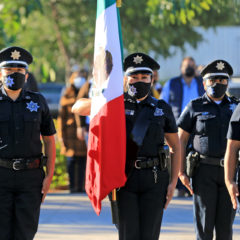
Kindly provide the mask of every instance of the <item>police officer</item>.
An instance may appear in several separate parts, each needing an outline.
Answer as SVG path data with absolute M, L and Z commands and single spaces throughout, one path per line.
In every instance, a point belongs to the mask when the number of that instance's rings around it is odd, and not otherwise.
M 164 207 L 166 209 L 173 195 L 177 180 L 177 176 L 179 168 L 180 147 L 175 120 L 170 106 L 162 100 L 157 100 L 150 95 L 150 89 L 153 84 L 152 73 L 160 68 L 159 64 L 153 59 L 147 55 L 142 53 L 133 53 L 124 60 L 124 69 L 127 77 L 126 82 L 128 91 L 124 94 L 125 102 L 126 128 L 127 134 L 127 147 L 126 174 L 128 177 L 126 184 L 117 193 L 117 198 L 119 210 L 119 240 L 157 240 L 159 237 L 163 212 Z M 86 100 L 77 102 L 73 109 L 74 113 L 88 114 L 90 102 Z M 164 149 L 164 137 L 170 148 L 172 159 L 171 178 L 169 183 L 169 174 L 167 168 L 166 155 Z
M 19 47 L 10 47 L 0 51 L 0 78 L 3 84 L 0 90 L 0 226 L 1 240 L 32 240 L 37 230 L 41 201 L 43 201 L 48 191 L 53 176 L 55 157 L 55 143 L 54 138 L 55 130 L 53 122 L 46 102 L 42 95 L 22 89 L 28 76 L 28 66 L 32 61 L 32 55 L 24 49 Z M 43 170 L 44 160 L 42 153 L 41 134 L 47 159 L 46 176 Z
M 187 106 L 181 115 L 178 121 L 180 141 L 181 143 L 181 166 L 179 176 L 182 182 L 194 196 L 194 213 L 196 233 L 198 240 L 208 240 L 213 239 L 213 233 L 214 227 L 216 234 L 216 240 L 228 240 L 232 239 L 232 228 L 235 212 L 232 207 L 231 201 L 224 182 L 224 173 L 223 162 L 226 146 L 226 138 L 228 126 L 232 113 L 238 102 L 234 97 L 227 97 L 226 92 L 229 79 L 233 72 L 231 65 L 227 62 L 223 60 L 216 60 L 207 65 L 201 72 L 203 79 L 204 88 L 206 92 L 203 96 L 191 101 Z M 198 155 L 198 165 L 195 170 L 192 180 L 192 188 L 188 178 L 185 173 L 185 150 L 190 134 L 193 134 L 193 144 L 194 156 Z
M 162 100 L 157 100 L 150 95 L 150 89 L 153 84 L 152 74 L 154 70 L 158 70 L 160 67 L 156 61 L 147 55 L 140 53 L 135 53 L 130 55 L 125 59 L 124 64 L 125 75 L 127 76 L 127 86 L 128 90 L 125 94 L 125 109 L 127 133 L 127 149 L 126 172 L 128 179 L 125 185 L 117 193 L 119 209 L 119 239 L 124 240 L 136 239 L 147 240 L 157 240 L 159 236 L 163 212 L 164 207 L 166 209 L 173 195 L 177 180 L 177 173 L 179 166 L 178 162 L 179 154 L 179 142 L 174 117 L 170 106 Z M 172 152 L 172 174 L 169 184 L 169 175 L 166 166 L 166 157 L 163 153 L 164 143 L 164 136 Z
M 235 209 L 237 209 L 237 196 L 240 203 L 240 167 L 238 162 L 240 146 L 240 103 L 235 110 L 231 118 L 230 122 L 227 136 L 228 140 L 227 143 L 227 147 L 224 161 L 225 175 L 225 182 L 230 195 L 234 210 Z M 238 181 L 238 186 L 236 183 L 235 179 L 236 171 L 238 168 L 238 175 L 237 173 Z

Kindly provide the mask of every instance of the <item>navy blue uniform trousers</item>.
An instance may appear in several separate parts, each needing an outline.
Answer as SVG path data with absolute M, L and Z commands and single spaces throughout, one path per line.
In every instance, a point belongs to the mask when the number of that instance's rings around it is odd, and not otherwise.
M 19 170 L 17 171 L 10 169 L 0 167 L 0 240 L 32 240 L 37 230 L 39 218 L 40 208 L 42 196 L 41 192 L 43 179 L 44 179 L 44 173 L 43 169 Z
M 232 224 L 234 220 L 235 214 L 230 198 L 229 194 L 225 185 L 224 178 L 224 169 L 223 167 L 204 164 L 200 164 L 200 166 L 196 169 L 196 173 L 192 180 L 194 195 L 194 211 L 195 225 L 197 236 L 197 240 L 213 240 L 213 234 L 214 228 L 216 235 L 216 240 L 232 240 Z
M 118 191 L 117 195 L 119 210 L 119 240 L 158 240 L 160 232 L 161 225 L 164 205 L 166 201 L 166 197 L 167 189 L 169 181 L 169 176 L 168 171 L 162 171 L 158 170 L 157 184 L 154 181 L 154 176 L 151 168 L 147 169 L 140 169 L 142 170 L 135 169 L 132 171 L 124 187 L 123 187 Z

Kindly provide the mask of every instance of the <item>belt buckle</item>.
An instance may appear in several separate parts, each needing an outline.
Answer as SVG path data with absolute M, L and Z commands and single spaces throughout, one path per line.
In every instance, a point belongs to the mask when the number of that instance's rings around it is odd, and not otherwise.
M 220 166 L 223 167 L 224 167 L 224 159 L 221 159 L 220 162 Z
M 19 166 L 16 165 L 21 163 L 20 159 L 12 159 L 14 160 L 13 165 L 13 169 L 17 171 L 18 170 L 20 170 Z
M 137 166 L 137 162 L 141 162 L 141 160 L 136 160 L 135 163 L 135 168 L 137 169 L 141 169 L 141 167 Z

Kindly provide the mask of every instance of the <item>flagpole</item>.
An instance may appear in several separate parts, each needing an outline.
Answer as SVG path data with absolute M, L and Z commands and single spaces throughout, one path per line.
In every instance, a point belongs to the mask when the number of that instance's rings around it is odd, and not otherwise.
M 112 219 L 112 223 L 118 225 L 119 223 L 119 215 L 117 202 L 116 189 L 113 189 L 111 193 L 111 205 Z

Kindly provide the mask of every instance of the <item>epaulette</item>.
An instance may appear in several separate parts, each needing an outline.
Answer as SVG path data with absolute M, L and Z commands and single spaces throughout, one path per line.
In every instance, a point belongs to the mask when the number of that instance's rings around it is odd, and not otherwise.
M 202 102 L 203 98 L 203 96 L 201 96 L 196 98 L 195 98 L 191 100 L 191 102 L 198 103 L 198 102 Z
M 234 96 L 228 96 L 228 97 L 231 102 L 238 103 L 240 102 L 239 98 L 238 98 Z

